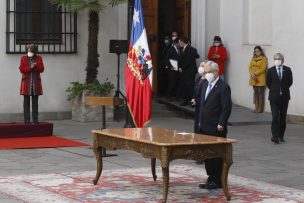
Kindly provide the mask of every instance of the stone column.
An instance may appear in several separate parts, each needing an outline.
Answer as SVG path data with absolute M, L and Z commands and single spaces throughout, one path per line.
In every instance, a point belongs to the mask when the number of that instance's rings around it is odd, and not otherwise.
M 206 59 L 206 52 L 205 48 L 206 40 L 206 0 L 192 0 L 191 3 L 191 40 L 193 47 L 197 48 L 199 55 L 200 53 L 200 58 L 197 62 L 199 63 L 202 60 Z

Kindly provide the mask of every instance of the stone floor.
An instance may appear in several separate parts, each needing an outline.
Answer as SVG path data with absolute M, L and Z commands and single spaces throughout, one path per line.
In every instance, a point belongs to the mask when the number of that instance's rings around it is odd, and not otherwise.
M 270 141 L 270 115 L 266 113 L 259 114 L 255 114 L 250 110 L 242 107 L 234 106 L 231 116 L 228 137 L 237 139 L 239 141 L 234 146 L 234 162 L 230 169 L 230 173 L 236 175 L 294 188 L 304 190 L 304 140 L 303 135 L 304 129 L 304 125 L 287 124 L 286 133 L 286 143 L 275 145 Z M 66 148 L 26 149 L 8 150 L 1 150 L 0 163 L 0 176 L 7 176 L 27 174 L 34 174 L 57 173 L 73 171 L 91 171 L 96 169 L 95 158 L 91 147 L 68 147 Z M 152 119 L 149 126 L 175 129 L 192 132 L 193 130 L 193 121 L 192 116 L 187 115 L 168 109 L 165 104 L 153 103 L 153 110 Z M 63 137 L 92 144 L 92 135 L 90 130 L 100 128 L 101 122 L 85 123 L 81 123 L 69 120 L 62 120 L 60 121 L 49 121 L 54 123 L 54 134 Z M 117 169 L 145 167 L 150 164 L 149 160 L 142 157 L 138 154 L 134 152 L 123 150 L 107 151 L 118 156 L 104 158 L 104 169 Z M 171 164 L 185 164 L 191 166 L 198 166 L 196 162 L 189 160 L 176 160 Z M 124 127 L 124 121 L 118 122 L 107 122 L 107 128 Z M 0 202 L 19 202 L 7 196 L 0 194 Z

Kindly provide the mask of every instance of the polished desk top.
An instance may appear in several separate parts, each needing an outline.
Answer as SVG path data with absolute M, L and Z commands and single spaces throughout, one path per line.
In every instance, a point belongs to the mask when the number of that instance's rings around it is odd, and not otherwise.
M 132 140 L 140 142 L 149 143 L 161 146 L 191 145 L 204 144 L 204 145 L 211 144 L 226 144 L 235 143 L 237 140 L 231 139 L 218 137 L 199 134 L 183 132 L 183 131 L 174 130 L 162 128 L 119 128 L 115 129 L 91 130 L 95 134 L 100 134 L 124 139 L 128 140 Z

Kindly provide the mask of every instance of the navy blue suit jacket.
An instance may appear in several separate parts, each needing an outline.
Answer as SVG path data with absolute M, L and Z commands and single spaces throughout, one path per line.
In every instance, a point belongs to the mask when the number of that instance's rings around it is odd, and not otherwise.
M 197 103 L 197 111 L 198 125 L 200 133 L 217 136 L 223 137 L 227 137 L 227 126 L 228 120 L 230 116 L 232 107 L 231 95 L 231 91 L 229 86 L 220 78 L 210 92 L 207 98 L 205 100 L 205 94 L 209 83 L 205 80 L 200 81 L 195 88 L 196 93 L 195 94 L 196 99 Z M 224 131 L 218 131 L 217 128 L 218 124 L 224 127 Z
M 272 101 L 276 101 L 282 99 L 290 100 L 290 91 L 289 89 L 293 82 L 292 72 L 290 68 L 286 66 L 281 66 L 283 67 L 282 72 L 283 72 L 282 76 L 282 80 L 280 80 L 275 65 L 267 70 L 266 79 L 266 84 L 269 89 L 269 95 L 268 99 Z M 281 96 L 280 92 L 282 92 L 282 97 L 279 96 Z

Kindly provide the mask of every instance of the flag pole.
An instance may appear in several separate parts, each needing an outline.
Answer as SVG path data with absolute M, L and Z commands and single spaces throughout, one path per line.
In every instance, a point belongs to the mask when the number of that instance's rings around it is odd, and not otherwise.
M 125 114 L 125 121 L 124 128 L 131 128 L 135 127 L 135 125 L 133 121 L 133 119 L 131 119 L 131 116 L 130 109 L 129 109 L 126 97 L 123 96 L 123 97 L 125 100 L 125 109 L 126 107 Z M 135 0 L 130 0 L 128 1 L 129 5 L 129 13 L 128 18 L 129 16 L 128 23 L 128 40 L 130 43 L 131 35 L 131 31 L 132 23 L 134 8 Z

